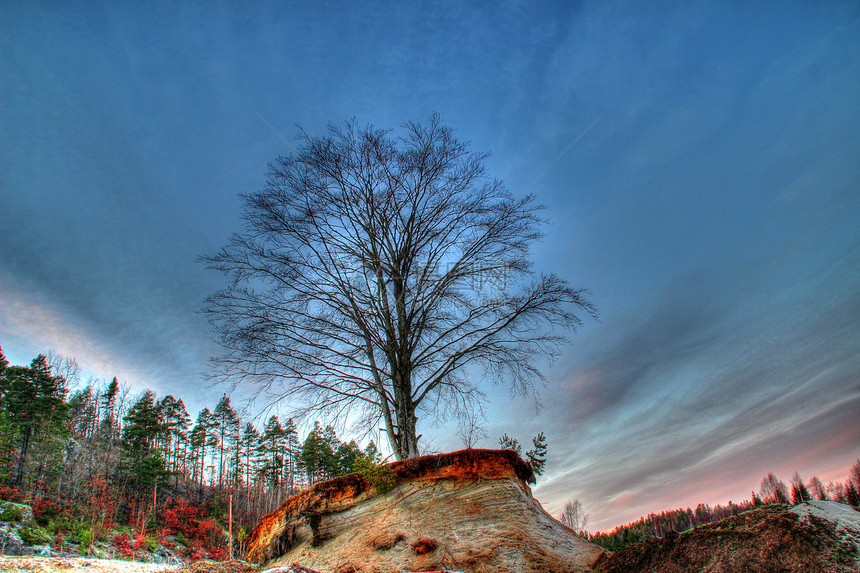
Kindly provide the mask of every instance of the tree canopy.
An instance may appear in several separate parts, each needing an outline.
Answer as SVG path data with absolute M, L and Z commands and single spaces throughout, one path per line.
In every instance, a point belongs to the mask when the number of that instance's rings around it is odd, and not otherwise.
M 556 354 L 567 333 L 581 324 L 580 313 L 597 315 L 584 290 L 573 288 L 559 276 L 534 272 L 529 247 L 541 237 L 541 208 L 532 194 L 516 198 L 502 182 L 485 174 L 485 154 L 472 152 L 434 115 L 426 125 L 406 123 L 403 136 L 394 137 L 391 131 L 349 122 L 343 127 L 330 126 L 326 137 L 312 137 L 302 131 L 297 152 L 272 162 L 264 190 L 243 195 L 245 227 L 217 254 L 201 260 L 229 277 L 228 286 L 210 297 L 204 307 L 225 351 L 215 359 L 218 374 L 235 383 L 249 381 L 310 410 L 347 411 L 371 426 L 383 422 L 392 450 L 401 458 L 418 455 L 417 411 L 444 409 L 454 412 L 473 407 L 482 395 L 469 376 L 481 371 L 525 394 L 541 376 L 539 359 Z

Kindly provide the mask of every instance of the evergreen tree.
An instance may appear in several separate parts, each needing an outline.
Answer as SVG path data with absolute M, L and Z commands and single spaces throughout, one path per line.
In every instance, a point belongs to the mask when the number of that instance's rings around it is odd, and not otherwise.
M 5 411 L 0 410 L 0 480 L 5 481 L 9 479 L 10 475 L 10 464 L 12 461 L 12 453 L 14 449 L 15 433 L 14 428 Z
M 247 422 L 244 427 L 241 438 L 240 443 L 241 454 L 243 459 L 240 472 L 244 483 L 249 484 L 257 473 L 259 469 L 261 459 L 259 446 L 261 439 L 261 435 L 251 422 Z
M 147 389 L 132 406 L 124 418 L 125 423 L 122 434 L 122 446 L 126 456 L 126 467 L 133 479 L 143 485 L 150 485 L 157 476 L 164 471 L 164 459 L 163 452 L 156 447 L 167 431 L 163 421 L 159 405 L 156 401 L 154 392 Z
M 548 447 L 543 431 L 532 439 L 534 448 L 526 452 L 526 456 L 530 467 L 536 476 L 542 475 L 545 468 L 547 451 Z
M 758 496 L 755 491 L 751 491 L 751 501 L 754 507 L 758 507 L 762 505 L 762 501 L 761 500 Z
M 860 507 L 860 493 L 855 485 L 853 481 L 849 481 L 845 486 L 844 491 L 844 498 L 846 503 L 854 507 Z
M 36 446 L 41 448 L 38 452 L 40 459 L 35 472 L 30 473 L 31 477 L 39 475 L 49 468 L 58 469 L 62 466 L 62 445 L 64 437 L 68 434 L 68 405 L 65 401 L 65 380 L 61 377 L 52 375 L 44 355 L 40 355 L 31 362 L 30 367 L 4 366 L 0 380 L 0 407 L 6 412 L 11 429 L 18 442 L 17 460 L 14 483 L 22 484 L 28 459 Z
M 116 439 L 116 423 L 115 419 L 116 413 L 116 403 L 119 390 L 118 378 L 114 377 L 102 397 L 102 418 L 100 422 L 100 431 L 105 440 L 110 441 Z
M 195 425 L 191 432 L 190 439 L 192 450 L 192 456 L 194 460 L 194 466 L 196 470 L 194 473 L 201 488 L 205 482 L 207 451 L 208 449 L 217 445 L 217 436 L 215 436 L 213 430 L 212 413 L 208 408 L 204 408 L 198 415 Z
M 506 433 L 499 439 L 500 448 L 505 449 L 512 450 L 517 453 L 518 457 L 522 455 L 522 448 L 520 444 L 517 439 L 509 437 Z
M 547 442 L 545 435 L 541 432 L 536 436 L 532 438 L 533 445 L 533 449 L 526 452 L 525 456 L 528 464 L 536 477 L 543 473 L 546 464 Z M 518 456 L 522 456 L 522 447 L 518 440 L 509 436 L 505 433 L 499 440 L 499 444 L 502 449 L 511 450 L 515 452 Z
M 164 427 L 163 438 L 163 446 L 165 457 L 171 472 L 176 472 L 180 461 L 180 448 L 183 448 L 188 437 L 187 432 L 190 422 L 190 418 L 181 399 L 177 400 L 172 395 L 168 395 L 160 401 L 159 409 Z
M 341 443 L 336 452 L 336 470 L 334 473 L 335 476 L 344 475 L 354 472 L 357 460 L 365 458 L 364 454 L 354 439 L 348 443 Z
M 374 463 L 381 463 L 382 457 L 377 446 L 373 440 L 370 440 L 367 446 L 364 451 L 364 457 Z
M 284 476 L 285 484 L 289 489 L 291 495 L 296 485 L 297 460 L 300 448 L 297 428 L 293 419 L 289 418 L 283 427 L 284 433 Z
M 860 490 L 860 459 L 859 457 L 849 470 L 848 482 L 854 485 L 856 490 Z
M 87 384 L 85 388 L 74 393 L 68 401 L 68 405 L 70 421 L 69 425 L 72 433 L 77 437 L 82 438 L 87 438 L 92 436 L 97 410 L 97 404 L 93 392 L 92 384 Z
M 313 429 L 308 435 L 303 444 L 299 458 L 299 465 L 305 471 L 310 485 L 336 475 L 339 468 L 338 460 L 335 450 L 340 446 L 332 427 L 328 426 L 323 430 L 319 421 L 316 421 Z
M 274 490 L 280 487 L 284 464 L 285 444 L 286 433 L 279 420 L 277 415 L 272 415 L 267 422 L 264 428 L 264 432 L 260 447 L 261 451 L 266 457 L 266 461 L 263 467 L 263 471 L 268 477 L 271 486 Z
M 213 414 L 212 418 L 213 428 L 217 431 L 219 454 L 219 476 L 218 480 L 219 486 L 223 486 L 226 461 L 225 456 L 231 451 L 235 451 L 235 447 L 230 447 L 235 445 L 240 425 L 240 421 L 237 414 L 231 405 L 230 399 L 225 393 L 219 401 Z
M 6 410 L 0 410 L 0 480 L 6 480 L 10 477 L 9 465 L 12 460 L 11 454 L 14 449 L 15 432 Z M 0 405 L 5 404 L 6 388 L 4 373 L 9 363 L 2 351 L 2 347 L 0 347 Z

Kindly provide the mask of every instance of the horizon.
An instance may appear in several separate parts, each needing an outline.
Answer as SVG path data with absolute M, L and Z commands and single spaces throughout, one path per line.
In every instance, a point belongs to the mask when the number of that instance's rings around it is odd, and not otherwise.
M 24 365 L 49 349 L 78 361 L 84 378 L 119 381 L 184 399 L 190 414 L 217 403 L 203 375 L 217 350 L 200 307 L 225 281 L 195 260 L 218 251 L 241 226 L 239 195 L 263 188 L 267 163 L 294 152 L 296 124 L 315 136 L 352 118 L 397 132 L 405 121 L 425 122 L 435 111 L 474 152 L 493 152 L 485 167 L 517 196 L 534 192 L 551 222 L 533 252 L 536 272 L 553 272 L 590 292 L 601 321 L 586 320 L 538 387 L 540 405 L 486 382 L 486 438 L 477 445 L 492 448 L 504 432 L 525 444 L 541 430 L 549 438 L 549 462 L 533 493 L 553 516 L 576 497 L 591 517 L 590 526 L 606 531 L 660 510 L 745 499 L 767 473 L 843 481 L 860 451 L 860 167 L 860 7 L 855 2 L 766 4 L 728 8 L 716 1 L 684 6 L 576 3 L 530 7 L 512 1 L 492 9 L 473 4 L 387 5 L 378 14 L 344 3 L 246 8 L 230 3 L 211 9 L 196 5 L 60 5 L 38 2 L 4 4 L 0 42 L 0 132 L 5 143 L 0 159 L 0 345 L 11 363 Z M 418 419 L 427 451 L 458 449 L 457 421 Z M 239 408 L 253 389 L 241 387 L 230 396 Z M 267 398 L 248 407 L 258 413 Z

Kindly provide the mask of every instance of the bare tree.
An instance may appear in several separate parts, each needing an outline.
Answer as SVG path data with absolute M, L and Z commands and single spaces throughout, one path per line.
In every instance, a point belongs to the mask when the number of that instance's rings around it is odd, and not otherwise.
M 584 512 L 581 502 L 577 499 L 572 502 L 567 502 L 559 520 L 563 524 L 573 530 L 579 535 L 583 536 L 587 535 L 586 528 L 589 515 Z
M 814 475 L 809 481 L 807 485 L 809 491 L 812 497 L 816 500 L 827 500 L 827 494 L 823 484 L 819 478 Z
M 351 416 L 361 415 L 368 425 L 382 422 L 397 458 L 418 456 L 416 421 L 420 410 L 457 413 L 474 406 L 483 397 L 471 380 L 479 366 L 496 380 L 510 383 L 514 392 L 527 393 L 541 376 L 538 359 L 555 354 L 568 331 L 581 324 L 578 311 L 596 316 L 596 310 L 577 289 L 555 275 L 535 275 L 529 254 L 531 244 L 541 237 L 539 210 L 533 195 L 515 198 L 500 181 L 488 178 L 483 167 L 487 154 L 471 153 L 435 115 L 427 125 L 407 123 L 403 137 L 393 138 L 390 131 L 358 126 L 354 120 L 318 139 L 302 132 L 298 151 L 271 164 L 265 189 L 243 196 L 245 229 L 215 256 L 201 258 L 210 268 L 222 271 L 230 279 L 228 287 L 210 297 L 204 308 L 226 351 L 215 359 L 216 373 L 235 384 L 248 380 L 309 410 L 326 410 L 329 415 L 348 410 Z
M 773 473 L 768 473 L 766 477 L 761 482 L 759 495 L 764 502 L 769 503 L 782 503 L 787 504 L 789 500 L 788 490 L 784 482 L 778 479 Z
M 62 377 L 65 381 L 65 389 L 74 388 L 80 380 L 80 367 L 75 358 L 62 355 L 55 350 L 50 349 L 45 356 L 48 365 L 51 369 L 52 374 Z
M 471 449 L 488 436 L 486 429 L 482 423 L 486 419 L 483 411 L 480 407 L 463 411 L 460 417 L 460 421 L 457 433 L 461 440 L 464 448 Z

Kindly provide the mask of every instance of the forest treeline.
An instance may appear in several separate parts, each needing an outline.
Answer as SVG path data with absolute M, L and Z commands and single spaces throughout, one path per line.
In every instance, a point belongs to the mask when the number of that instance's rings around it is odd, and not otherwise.
M 239 416 L 227 395 L 192 419 L 182 399 L 172 395 L 160 397 L 148 390 L 135 394 L 118 380 L 92 381 L 71 392 L 68 383 L 76 377 L 74 360 L 40 354 L 27 366 L 10 366 L 0 348 L 0 501 L 22 502 L 32 507 L 38 527 L 24 531 L 36 542 L 62 547 L 65 542 L 77 543 L 81 549 L 100 540 L 125 553 L 174 541 L 181 557 L 227 557 L 227 507 L 232 506 L 234 543 L 239 552 L 251 529 L 292 494 L 319 481 L 342 475 L 382 461 L 372 440 L 363 450 L 355 441 L 341 442 L 333 428 L 316 423 L 302 439 L 293 420 L 271 415 L 260 428 Z M 747 501 L 711 507 L 705 504 L 647 516 L 607 533 L 589 534 L 583 529 L 587 516 L 580 510 L 560 519 L 593 542 L 610 550 L 719 520 L 770 503 L 795 504 L 809 499 L 831 500 L 860 506 L 860 460 L 856 461 L 845 483 L 831 482 L 825 486 L 816 476 L 805 482 L 796 473 L 787 485 L 770 473 Z M 534 440 L 542 464 L 546 450 L 542 435 Z M 519 446 L 505 435 L 500 443 L 505 447 Z
M 354 441 L 341 443 L 332 427 L 317 423 L 302 439 L 293 420 L 271 415 L 261 428 L 240 417 L 227 395 L 192 419 L 181 397 L 159 396 L 148 390 L 135 395 L 117 380 L 91 381 L 73 392 L 68 387 L 76 366 L 73 360 L 39 355 L 27 366 L 11 366 L 0 349 L 0 499 L 31 504 L 42 529 L 54 542 L 68 540 L 88 543 L 109 538 L 118 526 L 128 533 L 119 544 L 144 546 L 147 537 L 177 536 L 200 556 L 223 557 L 226 551 L 226 512 L 232 498 L 233 535 L 240 544 L 253 527 L 288 496 L 318 481 L 349 473 L 365 461 L 380 462 L 380 455 L 372 440 L 364 450 Z
M 772 473 L 768 473 L 761 483 L 758 492 L 752 490 L 750 499 L 736 504 L 731 501 L 726 505 L 711 506 L 701 503 L 694 509 L 689 508 L 650 514 L 634 522 L 618 527 L 607 533 L 598 532 L 592 535 L 583 535 L 591 541 L 611 551 L 646 540 L 662 537 L 671 531 L 682 532 L 694 527 L 718 521 L 769 504 L 796 505 L 805 501 L 818 500 L 826 500 L 844 503 L 860 508 L 860 459 L 850 468 L 848 478 L 844 483 L 831 481 L 825 486 L 819 478 L 814 476 L 805 482 L 796 471 L 788 485 Z

